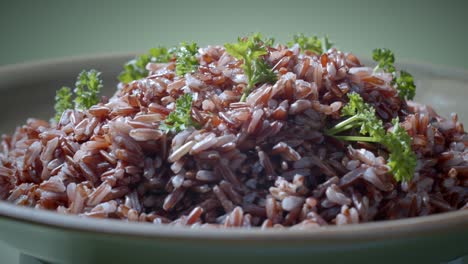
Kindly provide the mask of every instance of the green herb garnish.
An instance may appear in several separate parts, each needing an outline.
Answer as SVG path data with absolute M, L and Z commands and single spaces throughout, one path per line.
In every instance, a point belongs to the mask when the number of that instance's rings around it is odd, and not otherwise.
M 395 59 L 393 52 L 388 49 L 385 48 L 373 49 L 373 60 L 379 64 L 374 68 L 374 71 L 381 69 L 387 72 L 392 73 L 393 77 L 392 83 L 398 91 L 400 98 L 408 100 L 413 100 L 416 91 L 416 87 L 414 83 L 414 79 L 412 75 L 405 71 L 401 71 L 397 72 L 394 65 Z
M 276 75 L 264 60 L 263 56 L 267 54 L 267 48 L 266 43 L 273 44 L 272 38 L 263 42 L 261 34 L 257 33 L 246 38 L 239 38 L 237 43 L 228 43 L 224 45 L 228 53 L 239 60 L 243 60 L 243 66 L 244 72 L 247 77 L 247 86 L 244 90 L 240 101 L 244 103 L 251 90 L 259 83 L 274 83 L 277 79 Z
M 144 54 L 132 60 L 131 60 L 124 65 L 124 70 L 118 77 L 119 80 L 123 83 L 129 83 L 133 81 L 134 80 L 140 79 L 146 77 L 148 74 L 148 70 L 146 70 L 146 65 L 150 62 L 150 58 L 148 55 Z
M 60 120 L 61 116 L 65 110 L 70 109 L 73 107 L 72 102 L 72 92 L 70 88 L 68 87 L 63 87 L 56 92 L 55 101 L 56 101 L 54 107 L 56 113 L 55 115 L 55 119 L 57 123 Z
M 98 103 L 100 99 L 98 95 L 103 86 L 102 81 L 100 77 L 101 73 L 94 70 L 88 71 L 82 71 L 79 75 L 76 82 L 74 92 L 76 96 L 74 100 L 75 108 L 83 110 L 88 109 L 92 106 Z
M 383 144 L 390 152 L 387 164 L 391 169 L 394 176 L 397 181 L 410 181 L 414 174 L 417 162 L 417 158 L 415 154 L 411 148 L 411 138 L 407 132 L 403 127 L 399 125 L 398 117 L 392 120 L 393 128 L 392 132 L 386 134 L 390 135 L 384 144 Z
M 162 122 L 159 128 L 164 131 L 169 132 L 177 133 L 186 129 L 190 127 L 196 127 L 194 128 L 200 127 L 198 123 L 194 121 L 191 115 L 192 103 L 192 99 L 193 99 L 191 94 L 185 94 L 181 96 L 176 100 L 176 107 L 167 117 L 164 122 Z
M 103 87 L 101 77 L 101 73 L 95 70 L 91 70 L 89 71 L 83 71 L 78 75 L 74 91 L 75 97 L 72 101 L 72 90 L 68 87 L 63 87 L 56 92 L 54 109 L 56 113 L 55 116 L 55 120 L 58 122 L 62 114 L 65 110 L 73 108 L 83 110 L 88 109 L 92 106 L 98 103 L 100 99 L 98 95 L 102 88 Z M 74 106 L 72 103 L 73 100 Z
M 374 68 L 374 72 L 375 71 L 379 69 L 383 69 L 384 71 L 392 73 L 396 71 L 395 67 L 394 66 L 395 59 L 394 54 L 391 50 L 384 48 L 380 48 L 378 49 L 374 49 L 373 52 L 373 57 L 372 55 L 373 60 L 377 62 L 379 64 Z
M 196 56 L 197 53 L 199 48 L 196 43 L 193 42 L 189 44 L 184 42 L 185 43 L 181 43 L 180 47 L 177 49 L 176 54 L 176 73 L 178 76 L 182 76 L 188 73 L 192 72 L 196 70 L 199 64 L 198 60 Z
M 395 78 L 395 84 L 399 92 L 399 94 L 402 98 L 406 98 L 410 100 L 411 100 L 415 97 L 416 91 L 416 87 L 414 83 L 414 79 L 412 75 L 409 73 L 405 71 L 400 71 L 400 72 L 399 76 Z
M 156 63 L 160 63 L 169 62 L 173 56 L 171 51 L 164 47 L 160 47 L 156 48 L 151 48 L 148 54 L 144 54 L 139 56 L 132 60 L 131 60 L 124 65 L 124 70 L 117 78 L 123 83 L 129 83 L 135 80 L 141 79 L 148 76 L 149 72 L 146 68 L 146 65 L 151 62 Z
M 326 34 L 323 38 L 323 42 L 322 42 L 323 44 L 322 45 L 323 53 L 327 52 L 329 49 L 333 47 L 334 43 L 330 41 L 327 35 Z
M 315 36 L 307 37 L 305 34 L 301 33 L 302 34 L 297 34 L 293 36 L 293 41 L 288 42 L 288 46 L 290 47 L 297 43 L 301 49 L 301 50 L 305 51 L 307 50 L 312 52 L 318 55 L 322 54 L 328 50 L 333 46 L 333 43 L 329 41 L 329 40 L 328 36 L 326 36 L 321 39 L 317 36 Z
M 384 128 L 382 121 L 376 116 L 374 107 L 364 102 L 361 96 L 356 93 L 348 93 L 349 102 L 342 110 L 342 117 L 349 117 L 325 132 L 327 135 L 332 136 L 345 141 L 361 141 L 378 143 L 384 146 L 389 152 L 389 158 L 387 164 L 390 168 L 392 173 L 397 181 L 408 181 L 413 177 L 416 165 L 417 158 L 411 148 L 411 139 L 406 130 L 399 125 L 398 117 L 392 120 L 393 126 L 392 132 L 387 132 Z M 350 135 L 335 135 L 354 128 L 359 128 L 360 136 Z

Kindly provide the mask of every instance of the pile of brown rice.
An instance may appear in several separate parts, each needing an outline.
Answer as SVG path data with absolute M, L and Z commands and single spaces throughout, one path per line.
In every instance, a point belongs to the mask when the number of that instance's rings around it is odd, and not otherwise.
M 280 45 L 269 50 L 266 60 L 278 75 L 277 83 L 259 85 L 244 102 L 239 102 L 246 80 L 240 62 L 227 54 L 222 46 L 210 46 L 199 50 L 198 58 L 200 65 L 197 71 L 182 77 L 175 76 L 175 63 L 151 63 L 147 65 L 149 76 L 120 87 L 114 96 L 85 111 L 67 110 L 56 125 L 42 120 L 30 119 L 11 136 L 3 136 L 0 158 L 0 199 L 19 205 L 97 218 L 112 218 L 161 224 L 200 226 L 248 227 L 252 226 L 308 228 L 429 215 L 468 207 L 468 137 L 456 115 L 444 120 L 431 107 L 401 100 L 392 84 L 390 74 L 373 72 L 372 68 L 363 66 L 354 55 L 333 49 L 320 56 L 301 53 L 297 45 L 291 48 Z M 386 152 L 374 144 L 342 142 L 332 137 L 324 136 L 323 132 L 340 118 L 340 110 L 347 102 L 346 94 L 353 91 L 358 93 L 375 108 L 379 117 L 388 125 L 393 117 L 399 116 L 402 124 L 413 138 L 412 146 L 418 157 L 416 172 L 411 182 L 397 183 L 386 165 Z M 193 95 L 192 118 L 202 125 L 201 129 L 189 129 L 173 135 L 158 130 L 159 125 L 174 108 L 176 99 L 185 92 Z

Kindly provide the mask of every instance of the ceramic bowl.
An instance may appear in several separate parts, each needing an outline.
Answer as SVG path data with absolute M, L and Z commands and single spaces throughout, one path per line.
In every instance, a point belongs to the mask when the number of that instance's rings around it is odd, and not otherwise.
M 0 240 L 24 254 L 51 263 L 215 263 L 236 263 L 240 264 L 261 263 L 437 263 L 449 261 L 468 254 L 468 210 L 446 213 L 424 217 L 336 227 L 336 226 L 307 230 L 277 230 L 239 229 L 217 230 L 160 226 L 144 223 L 130 223 L 114 220 L 101 220 L 62 215 L 51 212 L 19 207 L 0 201 Z M 28 117 L 50 118 L 53 114 L 53 103 L 55 91 L 63 85 L 72 86 L 79 71 L 92 68 L 102 71 L 107 95 L 111 95 L 116 83 L 115 77 L 120 72 L 122 64 L 133 56 L 129 54 L 73 58 L 1 67 L 0 72 L 0 133 L 12 132 L 17 125 L 23 124 Z M 458 112 L 462 121 L 468 122 L 468 71 L 414 63 L 404 63 L 399 66 L 414 74 L 417 81 L 417 100 L 434 106 L 436 110 L 446 116 L 453 112 Z

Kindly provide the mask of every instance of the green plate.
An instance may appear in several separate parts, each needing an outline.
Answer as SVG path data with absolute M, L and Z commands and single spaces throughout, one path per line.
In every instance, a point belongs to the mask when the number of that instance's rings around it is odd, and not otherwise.
M 50 212 L 18 207 L 0 201 L 0 240 L 22 253 L 53 263 L 187 263 L 191 262 L 216 263 L 288 263 L 292 262 L 299 263 L 438 263 L 452 260 L 468 254 L 468 210 L 416 218 L 336 227 L 330 227 L 308 230 L 269 230 L 265 231 L 237 229 L 219 230 L 159 226 L 146 223 L 128 223 L 121 221 L 91 219 L 61 215 Z M 111 95 L 116 83 L 115 76 L 119 73 L 121 66 L 132 55 L 109 55 L 103 56 L 73 58 L 3 67 L 0 71 L 0 133 L 13 131 L 15 126 L 24 123 L 27 117 L 50 118 L 53 114 L 52 107 L 55 90 L 63 85 L 73 85 L 77 73 L 83 69 L 94 68 L 103 72 L 107 95 Z M 417 79 L 418 93 L 417 100 L 432 105 L 442 114 L 448 116 L 451 111 L 459 112 L 461 121 L 468 121 L 468 72 L 461 70 L 410 63 L 405 63 L 400 66 L 413 73 Z

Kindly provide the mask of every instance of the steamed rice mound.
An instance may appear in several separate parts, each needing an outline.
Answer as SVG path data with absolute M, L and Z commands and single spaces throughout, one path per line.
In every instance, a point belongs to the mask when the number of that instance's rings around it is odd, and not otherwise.
M 246 81 L 240 61 L 232 57 L 221 46 L 209 46 L 199 50 L 198 59 L 200 65 L 196 71 L 181 77 L 175 75 L 175 62 L 148 64 L 149 76 L 120 86 L 114 96 L 84 111 L 66 110 L 57 124 L 31 118 L 11 136 L 3 136 L 0 158 L 0 199 L 19 205 L 96 218 L 111 218 L 160 224 L 200 226 L 248 227 L 252 226 L 310 228 L 421 216 L 468 208 L 468 137 L 456 115 L 448 119 L 440 117 L 431 107 L 400 99 L 395 88 L 391 84 L 392 76 L 362 65 L 354 55 L 333 49 L 320 56 L 301 53 L 297 45 L 290 48 L 281 45 L 269 48 L 266 61 L 279 77 L 275 84 L 259 84 L 244 101 L 239 103 Z M 399 183 L 393 178 L 386 163 L 388 153 L 376 144 L 344 142 L 324 135 L 324 130 L 337 122 L 349 92 L 356 92 L 373 106 L 387 128 L 393 118 L 398 116 L 412 139 L 412 147 L 418 158 L 416 171 L 411 181 Z M 158 126 L 174 109 L 177 98 L 186 93 L 193 94 L 192 118 L 202 126 L 198 129 L 189 128 L 178 133 L 164 133 Z

